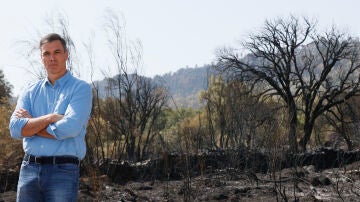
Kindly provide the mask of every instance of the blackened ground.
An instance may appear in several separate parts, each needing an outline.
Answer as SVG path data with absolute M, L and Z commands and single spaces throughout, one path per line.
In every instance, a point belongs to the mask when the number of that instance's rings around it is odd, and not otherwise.
M 278 163 L 281 167 L 278 172 L 269 173 L 269 159 L 266 155 L 255 153 L 243 155 L 247 152 L 220 151 L 207 153 L 199 156 L 169 155 L 164 159 L 159 159 L 133 164 L 124 162 L 120 163 L 105 162 L 99 163 L 100 174 L 95 175 L 88 172 L 80 178 L 79 201 L 359 201 L 360 193 L 360 169 L 359 152 L 350 152 L 336 151 L 329 149 L 321 149 L 321 150 L 296 156 L 285 156 L 286 161 Z M 16 188 L 19 166 L 21 160 L 19 156 L 19 163 L 14 166 L 0 166 L 0 201 L 16 201 Z
M 284 169 L 276 173 L 277 179 L 273 179 L 271 174 L 255 173 L 239 171 L 233 169 L 215 170 L 211 173 L 206 173 L 200 176 L 179 180 L 130 181 L 123 185 L 110 183 L 110 180 L 102 177 L 100 189 L 92 190 L 90 185 L 85 185 L 83 178 L 82 187 L 80 193 L 79 201 L 305 201 L 359 201 L 360 193 L 360 162 L 355 162 L 342 168 L 327 169 L 320 171 L 315 171 L 315 166 L 309 166 L 299 167 L 295 169 Z

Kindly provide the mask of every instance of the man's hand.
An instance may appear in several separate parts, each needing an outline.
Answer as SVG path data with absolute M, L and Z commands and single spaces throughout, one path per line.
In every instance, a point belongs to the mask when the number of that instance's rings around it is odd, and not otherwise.
M 48 115 L 50 118 L 51 123 L 57 122 L 57 121 L 61 120 L 64 116 L 65 115 L 55 114 L 48 114 Z
M 47 132 L 46 129 L 44 129 L 40 131 L 36 134 L 41 137 L 55 139 L 55 137 Z
M 32 118 L 31 114 L 26 110 L 22 108 L 18 110 L 16 110 L 16 118 Z

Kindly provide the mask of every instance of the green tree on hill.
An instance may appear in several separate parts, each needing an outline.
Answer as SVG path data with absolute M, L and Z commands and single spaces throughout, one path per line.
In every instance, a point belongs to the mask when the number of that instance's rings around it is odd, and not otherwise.
M 2 70 L 0 70 L 0 100 L 3 100 L 5 98 L 10 98 L 11 94 L 12 94 L 12 90 L 13 86 L 5 79 L 5 76 Z

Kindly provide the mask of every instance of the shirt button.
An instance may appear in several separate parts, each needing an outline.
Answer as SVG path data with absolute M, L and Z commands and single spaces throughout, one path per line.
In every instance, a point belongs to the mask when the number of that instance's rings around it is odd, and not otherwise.
M 40 148 L 44 148 L 44 145 L 41 145 Z

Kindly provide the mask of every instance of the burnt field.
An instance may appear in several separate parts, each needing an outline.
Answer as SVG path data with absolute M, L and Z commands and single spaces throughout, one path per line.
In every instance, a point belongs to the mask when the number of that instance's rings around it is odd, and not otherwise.
M 278 154 L 274 156 L 270 156 L 260 153 L 245 151 L 213 151 L 204 153 L 200 155 L 168 154 L 149 160 L 136 163 L 110 161 L 82 165 L 79 194 L 79 201 L 357 201 L 360 194 L 360 151 L 347 152 L 325 148 L 316 151 L 294 155 L 288 154 Z M 2 165 L 0 180 L 0 201 L 15 201 L 18 171 L 21 160 L 20 156 L 13 159 L 20 162 L 10 165 Z

